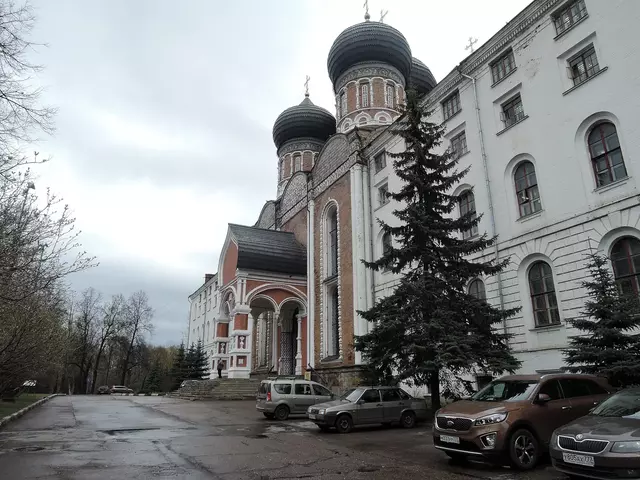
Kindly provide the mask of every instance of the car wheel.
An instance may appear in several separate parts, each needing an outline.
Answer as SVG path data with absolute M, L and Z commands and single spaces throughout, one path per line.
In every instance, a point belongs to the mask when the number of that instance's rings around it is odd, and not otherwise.
M 263 415 L 268 419 L 272 419 L 274 418 L 274 414 L 263 412 Z
M 416 420 L 415 414 L 412 412 L 404 412 L 402 415 L 401 420 L 401 424 L 403 428 L 412 428 L 415 426 Z
M 289 416 L 289 408 L 285 405 L 281 405 L 276 408 L 276 409 L 274 413 L 276 419 L 282 421 L 286 420 Z
M 519 470 L 529 470 L 533 468 L 537 465 L 539 456 L 539 447 L 538 442 L 532 432 L 526 429 L 519 429 L 511 435 L 509 443 L 509 454 L 512 466 Z
M 338 417 L 335 425 L 338 432 L 344 434 L 348 433 L 352 430 L 353 426 L 353 421 L 349 415 L 343 414 Z

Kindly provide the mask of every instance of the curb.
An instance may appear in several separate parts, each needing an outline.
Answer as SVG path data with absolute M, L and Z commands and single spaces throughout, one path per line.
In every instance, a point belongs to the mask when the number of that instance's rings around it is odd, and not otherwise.
M 6 416 L 0 419 L 0 428 L 4 427 L 7 424 L 21 417 L 29 411 L 38 406 L 57 396 L 64 396 L 67 394 L 53 394 L 39 400 L 28 406 L 8 416 Z

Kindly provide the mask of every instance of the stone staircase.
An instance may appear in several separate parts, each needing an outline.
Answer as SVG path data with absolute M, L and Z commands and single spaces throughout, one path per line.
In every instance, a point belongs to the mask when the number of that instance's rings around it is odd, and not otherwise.
M 235 379 L 221 378 L 223 379 L 201 380 L 194 380 L 186 381 L 184 386 L 176 391 L 169 394 L 166 396 L 191 400 L 251 400 L 255 399 L 260 382 L 258 379 Z

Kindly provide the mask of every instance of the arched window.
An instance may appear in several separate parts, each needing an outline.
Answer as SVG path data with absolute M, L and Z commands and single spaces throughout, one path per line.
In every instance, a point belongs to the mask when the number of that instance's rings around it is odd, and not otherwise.
M 470 284 L 468 288 L 468 294 L 480 300 L 486 300 L 486 293 L 484 284 L 481 279 L 474 279 Z
M 382 255 L 384 256 L 392 247 L 392 239 L 391 234 L 387 232 L 383 234 L 382 241 Z M 390 270 L 390 267 L 385 267 L 383 271 L 386 272 Z
M 361 90 L 361 107 L 364 108 L 368 107 L 369 103 L 369 86 L 368 84 L 364 84 L 360 86 Z
M 538 261 L 530 267 L 528 278 L 536 327 L 546 326 L 560 323 L 559 313 L 551 267 L 545 261 Z
M 327 357 L 335 357 L 339 356 L 339 295 L 338 286 L 336 285 L 329 290 L 327 306 Z
M 395 104 L 395 90 L 393 85 L 387 85 L 386 90 L 386 95 L 387 105 L 392 108 L 394 108 Z
M 629 295 L 638 295 L 640 291 L 640 240 L 632 237 L 626 237 L 619 240 L 615 243 L 611 252 L 611 260 L 614 272 L 614 277 L 622 292 Z
M 326 230 L 327 234 L 326 241 L 326 246 L 327 270 L 326 268 L 327 277 L 331 277 L 338 274 L 338 232 L 337 209 L 334 205 L 329 211 L 326 218 Z
M 535 169 L 533 163 L 526 161 L 520 164 L 516 170 L 514 176 L 515 186 L 520 216 L 523 217 L 537 212 L 541 210 L 541 204 Z
M 597 125 L 591 132 L 588 139 L 590 154 L 596 179 L 597 187 L 604 186 L 616 181 L 627 177 L 627 173 L 616 129 L 612 123 L 608 122 Z
M 301 170 L 302 166 L 302 159 L 300 155 L 296 155 L 294 158 L 294 171 L 297 172 Z
M 347 98 L 346 93 L 344 90 L 340 95 L 340 115 L 343 116 L 347 114 Z
M 473 193 L 471 190 L 467 190 L 461 194 L 458 199 L 460 214 L 461 217 L 469 214 L 473 220 L 476 218 L 475 198 Z M 463 238 L 465 239 L 470 238 L 478 234 L 478 226 L 474 225 L 473 227 L 462 232 Z

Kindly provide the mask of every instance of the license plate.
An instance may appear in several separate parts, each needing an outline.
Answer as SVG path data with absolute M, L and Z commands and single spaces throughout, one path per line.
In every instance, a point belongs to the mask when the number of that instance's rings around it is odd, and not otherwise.
M 564 462 L 579 465 L 584 466 L 595 467 L 595 460 L 593 456 L 568 453 L 563 453 L 563 458 Z
M 441 435 L 440 438 L 441 441 L 447 443 L 460 444 L 460 438 L 458 437 L 443 435 Z
M 317 418 L 315 414 L 310 414 L 308 415 L 309 419 L 315 420 Z

